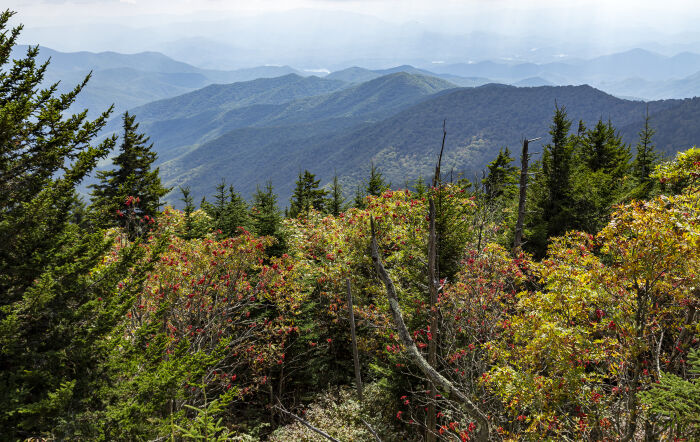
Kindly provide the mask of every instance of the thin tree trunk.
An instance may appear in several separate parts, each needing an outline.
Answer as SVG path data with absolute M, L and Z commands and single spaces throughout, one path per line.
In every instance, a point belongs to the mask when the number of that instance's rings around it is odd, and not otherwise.
M 332 442 L 340 442 L 338 439 L 334 438 L 320 429 L 312 425 L 308 422 L 295 414 L 290 412 L 276 404 L 274 407 L 296 420 L 311 430 L 315 432 L 326 439 Z
M 438 276 L 436 270 L 437 264 L 435 214 L 435 205 L 432 196 L 429 199 L 429 229 L 428 252 L 428 267 L 429 287 L 430 329 L 428 335 L 428 363 L 434 368 L 437 364 L 437 337 L 438 333 L 437 306 Z M 428 405 L 426 427 L 427 425 L 426 442 L 435 442 L 436 438 L 435 429 L 437 424 L 436 415 L 436 389 L 434 384 L 431 384 L 430 393 L 431 400 Z
M 518 216 L 515 229 L 514 252 L 516 253 L 521 249 L 522 243 L 522 233 L 525 213 L 526 205 L 527 179 L 529 155 L 528 152 L 529 140 L 525 139 L 523 142 L 523 146 L 521 160 L 521 172 L 519 186 L 520 190 L 518 212 Z
M 360 366 L 356 335 L 355 323 L 350 278 L 346 278 L 347 289 L 348 305 L 351 333 L 354 364 L 357 392 L 359 401 L 362 402 L 363 398 L 363 389 Z
M 428 250 L 428 275 L 430 319 L 430 324 L 428 348 L 428 364 L 434 367 L 437 365 L 437 347 L 438 329 L 437 306 L 438 275 L 436 217 L 436 212 L 435 205 L 432 193 L 429 193 L 429 227 Z M 435 430 L 437 425 L 436 411 L 436 386 L 431 382 L 430 389 L 430 401 L 427 408 L 426 431 L 426 442 L 436 442 L 436 436 Z M 441 192 L 441 164 L 446 138 L 446 119 L 443 122 L 443 134 L 441 148 L 436 165 L 432 185 L 432 192 L 436 192 Z
M 373 219 L 371 217 L 371 254 L 377 274 L 385 286 L 392 316 L 398 330 L 399 337 L 409 357 L 413 362 L 433 384 L 447 392 L 449 398 L 459 401 L 465 406 L 469 414 L 477 422 L 477 428 L 474 439 L 481 441 L 488 441 L 490 432 L 488 418 L 469 397 L 456 388 L 453 383 L 443 376 L 431 366 L 419 352 L 404 321 L 399 304 L 395 287 L 384 267 L 379 256 Z

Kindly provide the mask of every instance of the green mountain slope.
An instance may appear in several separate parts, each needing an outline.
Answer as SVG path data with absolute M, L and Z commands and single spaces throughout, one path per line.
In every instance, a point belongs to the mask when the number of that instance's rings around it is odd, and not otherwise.
M 440 78 L 461 87 L 475 87 L 494 82 L 488 78 L 478 77 L 463 77 L 447 73 L 440 74 L 408 65 L 403 65 L 392 68 L 377 70 L 372 70 L 359 67 L 352 67 L 330 73 L 324 78 L 340 80 L 352 83 L 362 83 L 383 76 L 394 73 L 403 72 L 410 74 L 427 76 Z
M 519 88 L 499 85 L 489 85 L 483 87 L 442 91 L 379 122 L 338 125 L 338 121 L 317 121 L 281 126 L 238 128 L 204 144 L 162 165 L 163 177 L 169 185 L 186 184 L 191 186 L 196 197 L 209 194 L 220 179 L 224 178 L 245 195 L 250 195 L 257 184 L 271 178 L 283 204 L 287 201 L 299 170 L 309 169 L 325 182 L 329 181 L 336 170 L 349 193 L 364 178 L 371 160 L 380 167 L 387 179 L 397 184 L 430 174 L 441 139 L 442 122 L 446 118 L 448 134 L 443 169 L 455 177 L 462 176 L 473 178 L 491 161 L 499 148 L 507 145 L 517 151 L 523 137 L 543 136 L 545 142 L 555 103 L 567 108 L 570 118 L 592 124 L 600 118 L 609 119 L 618 127 L 629 142 L 634 142 L 642 124 L 646 103 L 619 99 L 587 86 Z M 700 108 L 700 100 L 668 100 L 649 103 L 653 120 L 659 123 L 656 139 L 659 146 L 678 144 L 682 146 L 700 139 L 700 128 L 689 120 L 681 120 L 683 129 L 660 123 L 675 121 L 669 112 L 693 114 Z
M 157 52 L 146 52 L 134 54 L 124 54 L 113 52 L 78 52 L 68 53 L 42 47 L 36 61 L 43 62 L 50 58 L 51 62 L 45 76 L 45 84 L 59 82 L 59 92 L 66 92 L 83 80 L 88 73 L 92 72 L 92 79 L 71 108 L 72 113 L 88 108 L 90 116 L 94 117 L 114 104 L 116 113 L 160 99 L 180 95 L 214 83 L 227 83 L 302 73 L 288 66 L 265 66 L 227 71 L 202 69 L 177 61 Z M 13 49 L 12 57 L 17 58 L 23 56 L 28 47 L 20 45 Z
M 141 128 L 149 134 L 156 145 L 161 161 L 169 160 L 229 131 L 245 127 L 284 126 L 329 120 L 330 127 L 336 130 L 344 130 L 351 125 L 364 121 L 378 121 L 401 109 L 437 92 L 453 88 L 453 84 L 436 78 L 400 73 L 396 73 L 344 89 L 345 83 L 340 81 L 292 75 L 271 79 L 263 79 L 227 85 L 214 85 L 177 97 L 152 103 L 132 110 L 141 123 Z M 111 129 L 118 130 L 118 120 L 110 124 Z M 270 133 L 270 137 L 277 137 L 277 130 Z M 341 89 L 331 93 L 326 92 Z
M 667 103 L 670 107 L 661 112 L 652 112 L 650 124 L 657 132 L 653 140 L 658 151 L 666 157 L 671 157 L 678 152 L 694 146 L 700 146 L 700 102 L 700 98 L 679 100 L 667 100 L 659 102 L 654 102 L 650 104 L 661 103 Z M 642 127 L 637 123 L 633 123 L 621 128 L 627 142 L 636 143 L 637 139 L 636 135 Z
M 281 104 L 298 98 L 328 93 L 344 87 L 346 83 L 338 80 L 329 80 L 316 77 L 302 77 L 296 74 L 287 75 L 273 78 L 263 78 L 229 84 L 215 84 L 179 96 L 150 103 L 132 110 L 143 123 L 190 117 L 202 113 L 221 112 L 250 105 L 261 104 Z
M 175 157 L 197 145 L 217 137 L 226 132 L 239 128 L 258 125 L 284 113 L 288 102 L 312 96 L 324 96 L 331 92 L 345 87 L 346 83 L 336 80 L 328 80 L 315 77 L 301 77 L 295 74 L 291 74 L 280 77 L 262 79 L 223 85 L 211 85 L 199 90 L 175 97 L 156 101 L 131 110 L 141 123 L 141 129 L 148 133 L 158 149 L 160 160 L 164 161 Z M 119 131 L 119 120 L 115 118 L 107 126 L 107 131 Z

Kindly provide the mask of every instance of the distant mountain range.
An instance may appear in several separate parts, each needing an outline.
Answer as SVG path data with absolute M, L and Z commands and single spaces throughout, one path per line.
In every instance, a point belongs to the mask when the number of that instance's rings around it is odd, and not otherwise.
M 92 118 L 114 104 L 116 113 L 120 113 L 127 109 L 160 99 L 175 96 L 198 89 L 210 84 L 239 82 L 260 78 L 270 78 L 292 73 L 304 76 L 304 73 L 288 66 L 265 66 L 227 71 L 202 69 L 175 60 L 157 52 L 146 52 L 134 54 L 122 54 L 114 52 L 103 52 L 99 53 L 83 52 L 63 53 L 42 46 L 37 60 L 41 62 L 51 59 L 45 78 L 47 84 L 60 82 L 59 91 L 64 92 L 72 88 L 83 80 L 88 73 L 92 72 L 92 78 L 70 110 L 74 112 L 87 108 Z M 19 58 L 27 51 L 27 46 L 18 45 L 13 48 L 12 58 Z
M 265 66 L 227 71 L 201 69 L 154 52 L 134 54 L 102 53 L 63 53 L 42 47 L 40 60 L 52 58 L 45 82 L 61 81 L 62 91 L 71 88 L 92 70 L 92 79 L 71 110 L 89 109 L 93 117 L 114 102 L 117 114 L 129 108 L 155 144 L 163 178 L 168 186 L 190 185 L 196 198 L 210 194 L 221 178 L 225 178 L 247 197 L 269 177 L 277 188 L 283 206 L 288 201 L 298 170 L 308 168 L 326 183 L 337 172 L 349 193 L 365 176 L 371 161 L 381 167 L 388 179 L 397 184 L 429 174 L 441 135 L 442 120 L 447 119 L 448 137 L 445 167 L 470 178 L 479 173 L 500 147 L 507 145 L 516 150 L 523 136 L 546 136 L 555 101 L 567 107 L 571 118 L 591 124 L 599 118 L 610 119 L 629 142 L 635 142 L 647 103 L 618 98 L 588 86 L 553 86 L 588 79 L 618 97 L 684 98 L 700 95 L 700 56 L 688 52 L 669 58 L 640 49 L 589 60 L 569 60 L 565 63 L 521 64 L 494 62 L 430 65 L 430 70 L 407 65 L 386 69 L 346 68 L 320 78 L 286 66 Z M 700 99 L 649 101 L 658 147 L 668 154 L 700 142 Z M 116 114 L 106 130 L 118 132 L 121 124 Z M 626 74 L 637 74 L 635 79 L 623 79 Z
M 598 57 L 588 60 L 580 60 L 570 59 L 566 61 L 540 64 L 530 63 L 509 63 L 494 61 L 484 61 L 476 63 L 439 64 L 431 66 L 431 70 L 439 74 L 449 74 L 465 77 L 486 77 L 502 82 L 514 82 L 525 78 L 539 76 L 559 84 L 563 82 L 571 84 L 582 83 L 591 83 L 629 78 L 641 78 L 652 81 L 659 81 L 684 78 L 700 71 L 700 55 L 688 52 L 681 53 L 671 57 L 665 56 L 641 49 L 634 49 L 629 51 Z
M 518 87 L 494 84 L 473 88 L 460 88 L 445 80 L 424 75 L 398 72 L 349 86 L 337 79 L 293 75 L 226 85 L 209 86 L 185 95 L 152 103 L 132 110 L 144 131 L 151 136 L 158 154 L 162 177 L 168 186 L 190 186 L 195 199 L 210 195 L 222 178 L 248 198 L 263 181 L 271 179 L 283 206 L 288 203 L 298 171 L 308 169 L 327 184 L 336 172 L 349 195 L 366 176 L 371 162 L 380 167 L 387 179 L 399 186 L 430 173 L 441 138 L 442 121 L 447 120 L 447 140 L 443 169 L 454 175 L 475 178 L 503 145 L 517 152 L 522 138 L 541 136 L 546 142 L 555 104 L 566 107 L 572 120 L 593 124 L 600 118 L 612 121 L 629 143 L 635 143 L 648 104 L 656 134 L 655 140 L 659 149 L 669 155 L 700 141 L 700 127 L 694 118 L 700 116 L 700 99 L 654 101 L 649 103 L 620 99 L 588 86 L 544 86 Z M 175 192 L 168 197 L 170 202 L 177 203 L 179 195 Z
M 464 87 L 474 87 L 495 82 L 487 78 L 479 77 L 463 77 L 447 73 L 443 74 L 437 73 L 407 65 L 403 65 L 387 69 L 372 70 L 359 67 L 352 67 L 330 73 L 324 78 L 341 80 L 352 83 L 359 83 L 371 80 L 388 74 L 400 72 L 436 77 L 449 81 L 456 85 Z
M 517 86 L 564 85 L 573 85 L 588 84 L 617 96 L 651 100 L 669 98 L 684 98 L 700 96 L 700 55 L 688 52 L 681 53 L 671 57 L 665 56 L 641 49 L 633 50 L 599 57 L 588 60 L 569 60 L 561 62 L 539 64 L 531 63 L 509 63 L 490 61 L 475 63 L 437 64 L 430 67 L 438 74 L 474 78 L 490 78 L 494 82 L 512 84 Z
M 368 69 L 361 67 L 351 67 L 330 73 L 324 78 L 350 84 L 358 84 L 393 73 L 402 72 L 440 78 L 457 86 L 476 87 L 491 83 L 501 83 L 524 87 L 589 84 L 621 98 L 648 99 L 682 98 L 700 96 L 700 55 L 687 52 L 668 57 L 639 49 L 586 60 L 569 59 L 565 62 L 536 64 L 532 63 L 508 63 L 500 61 L 485 61 L 477 63 L 435 64 L 422 68 L 406 65 L 383 69 Z M 94 117 L 114 103 L 116 113 L 164 98 L 174 97 L 213 84 L 227 84 L 263 78 L 272 78 L 293 73 L 304 77 L 310 73 L 287 66 L 261 66 L 232 70 L 203 69 L 176 60 L 157 52 L 146 52 L 134 54 L 77 52 L 65 53 L 41 47 L 39 61 L 52 60 L 46 75 L 46 83 L 60 82 L 59 91 L 65 92 L 80 82 L 91 71 L 92 78 L 72 108 L 73 112 L 88 108 L 90 117 Z M 185 41 L 193 49 L 201 43 L 203 57 L 216 49 L 210 42 L 195 39 Z M 27 46 L 16 46 L 12 57 L 18 57 L 27 50 Z

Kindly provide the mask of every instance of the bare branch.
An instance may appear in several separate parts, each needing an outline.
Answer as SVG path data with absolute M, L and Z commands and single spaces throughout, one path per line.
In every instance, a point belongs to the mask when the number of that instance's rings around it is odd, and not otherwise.
M 299 422 L 303 425 L 330 441 L 335 442 L 340 442 L 339 440 L 334 438 L 323 431 L 315 427 L 300 417 L 288 411 L 279 405 L 275 405 L 274 407 L 282 412 L 287 415 L 291 417 Z
M 393 319 L 397 327 L 399 336 L 408 356 L 412 361 L 434 385 L 449 393 L 449 397 L 457 400 L 466 406 L 472 418 L 477 421 L 478 427 L 475 439 L 485 441 L 489 439 L 490 430 L 487 417 L 467 396 L 456 388 L 451 382 L 432 367 L 419 352 L 404 321 L 399 304 L 396 289 L 393 282 L 386 271 L 379 256 L 373 217 L 370 218 L 371 228 L 371 255 L 378 276 L 385 286 Z
M 363 419 L 361 419 L 363 423 L 367 428 L 370 432 L 375 438 L 377 442 L 382 442 L 379 436 L 378 435 L 371 426 L 370 424 Z
M 358 395 L 358 399 L 361 403 L 363 399 L 363 389 L 357 343 L 356 334 L 354 314 L 350 278 L 346 278 L 347 287 L 348 307 L 351 332 L 353 356 L 356 381 L 356 387 Z
M 446 119 L 443 122 L 443 135 L 441 149 L 438 157 L 438 161 L 435 169 L 435 173 L 432 184 L 433 187 L 436 187 L 439 183 L 441 179 L 440 175 L 441 163 L 445 144 L 446 136 Z

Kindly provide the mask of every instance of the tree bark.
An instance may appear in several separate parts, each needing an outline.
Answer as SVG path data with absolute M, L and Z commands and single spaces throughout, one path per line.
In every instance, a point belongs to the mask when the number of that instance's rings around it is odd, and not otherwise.
M 428 335 L 428 364 L 434 367 L 437 365 L 437 341 L 438 331 L 437 304 L 438 298 L 437 294 L 438 290 L 437 259 L 436 231 L 435 220 L 435 205 L 432 196 L 429 199 L 429 229 L 428 252 L 428 265 L 429 287 L 430 329 Z M 427 425 L 426 442 L 435 442 L 436 438 L 435 430 L 437 424 L 436 411 L 436 388 L 434 384 L 431 384 L 430 391 L 430 396 L 431 400 L 428 405 L 426 427 Z
M 351 334 L 353 354 L 356 383 L 357 392 L 359 401 L 362 402 L 363 398 L 363 388 L 361 376 L 359 357 L 356 336 L 355 324 L 353 306 L 350 278 L 346 278 L 347 287 L 347 291 L 349 315 Z
M 274 409 L 276 408 L 299 422 L 311 430 L 315 432 L 326 439 L 332 442 L 340 442 L 338 439 L 334 438 L 326 433 L 320 429 L 312 425 L 300 417 L 290 412 L 283 408 L 278 405 L 275 405 Z
M 448 397 L 462 403 L 470 415 L 477 423 L 477 428 L 474 439 L 481 441 L 489 441 L 490 428 L 487 416 L 463 393 L 456 388 L 451 382 L 431 366 L 419 352 L 406 326 L 401 312 L 395 287 L 384 267 L 379 256 L 373 219 L 371 219 L 371 256 L 378 276 L 385 286 L 392 316 L 398 330 L 399 336 L 407 354 L 412 361 L 435 386 L 449 393 Z
M 523 146 L 521 160 L 521 172 L 519 186 L 520 192 L 519 199 L 518 214 L 515 231 L 514 249 L 514 253 L 516 253 L 521 249 L 522 243 L 522 234 L 525 212 L 526 203 L 527 181 L 528 166 L 529 156 L 528 152 L 529 140 L 525 139 L 523 142 Z

